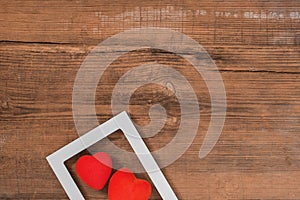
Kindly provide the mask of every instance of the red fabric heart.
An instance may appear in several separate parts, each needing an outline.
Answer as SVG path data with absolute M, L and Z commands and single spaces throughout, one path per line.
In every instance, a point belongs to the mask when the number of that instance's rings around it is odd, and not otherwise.
M 83 182 L 92 188 L 96 190 L 99 190 L 103 188 L 107 182 L 110 176 L 112 169 L 112 161 L 109 155 L 103 152 L 99 152 L 91 156 L 87 155 L 80 157 L 76 163 L 75 169 L 77 174 Z
M 150 183 L 145 180 L 139 179 L 137 179 L 133 173 L 129 170 L 125 168 L 123 168 L 118 171 L 114 173 L 110 180 L 108 190 L 108 199 L 111 200 L 148 200 L 151 194 L 151 187 Z

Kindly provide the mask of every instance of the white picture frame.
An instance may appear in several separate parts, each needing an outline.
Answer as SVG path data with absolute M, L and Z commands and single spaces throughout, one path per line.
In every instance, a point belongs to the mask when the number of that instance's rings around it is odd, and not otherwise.
M 63 147 L 50 155 L 46 158 L 52 169 L 62 186 L 68 196 L 72 200 L 84 200 L 84 197 L 67 169 L 64 163 L 69 159 L 84 150 L 91 146 L 102 139 L 108 136 L 114 132 L 120 129 L 124 134 L 129 143 L 133 149 L 138 158 L 145 169 L 157 190 L 162 198 L 166 200 L 178 200 L 174 192 L 166 179 L 152 155 L 134 125 L 131 119 L 127 113 L 124 111 L 109 120 L 93 129 L 72 142 Z

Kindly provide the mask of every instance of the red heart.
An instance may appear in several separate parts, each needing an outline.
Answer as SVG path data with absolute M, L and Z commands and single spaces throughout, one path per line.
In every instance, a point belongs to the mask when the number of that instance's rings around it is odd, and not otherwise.
M 109 155 L 103 152 L 99 152 L 91 156 L 87 155 L 80 157 L 76 163 L 75 169 L 77 174 L 83 182 L 92 188 L 96 190 L 98 190 L 102 189 L 105 185 L 110 176 L 112 169 L 112 161 Z
M 111 200 L 148 200 L 151 194 L 151 187 L 150 183 L 145 180 L 139 179 L 137 179 L 133 173 L 129 170 L 125 168 L 123 168 L 118 171 L 114 173 L 110 180 L 108 190 L 108 199 Z

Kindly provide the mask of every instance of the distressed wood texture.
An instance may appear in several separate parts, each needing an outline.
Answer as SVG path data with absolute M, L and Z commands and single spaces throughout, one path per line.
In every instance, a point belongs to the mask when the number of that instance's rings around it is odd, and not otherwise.
M 0 199 L 67 199 L 66 195 L 45 159 L 50 154 L 78 137 L 72 114 L 72 92 L 76 74 L 83 60 L 96 45 L 107 38 L 128 29 L 148 26 L 165 27 L 184 33 L 199 42 L 209 53 L 219 69 L 225 85 L 227 97 L 227 115 L 223 131 L 216 145 L 209 155 L 202 159 L 198 159 L 198 152 L 209 125 L 211 114 L 210 96 L 203 80 L 185 61 L 168 52 L 145 49 L 131 52 L 122 56 L 107 69 L 99 83 L 96 95 L 96 110 L 99 124 L 112 117 L 110 103 L 112 88 L 125 70 L 144 63 L 156 61 L 174 67 L 189 80 L 199 99 L 201 118 L 197 135 L 190 147 L 176 162 L 162 169 L 180 199 L 300 199 L 300 28 L 300 0 L 249 0 L 245 1 L 239 0 L 186 0 L 176 1 L 130 0 L 69 1 L 1 0 L 0 5 L 0 182 Z M 165 87 L 150 84 L 140 88 L 133 95 L 130 102 L 130 113 L 135 122 L 142 125 L 149 123 L 148 108 L 153 103 L 163 103 L 169 115 L 164 128 L 158 135 L 145 140 L 151 150 L 161 148 L 173 138 L 180 123 L 179 106 L 174 94 Z M 74 174 L 74 164 L 79 155 L 66 162 L 87 199 L 107 199 L 107 187 L 102 191 L 93 191 L 82 184 Z M 124 149 L 130 149 L 122 134 L 115 133 L 109 139 Z M 160 199 L 155 188 L 150 199 Z M 145 173 L 136 175 L 150 180 Z M 90 117 L 87 112 L 87 123 Z

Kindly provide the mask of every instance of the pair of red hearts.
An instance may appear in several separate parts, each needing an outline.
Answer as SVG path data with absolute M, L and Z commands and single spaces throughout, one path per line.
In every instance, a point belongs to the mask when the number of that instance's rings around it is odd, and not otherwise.
M 151 185 L 146 181 L 141 179 L 137 179 L 133 173 L 129 169 L 123 168 L 113 174 L 109 181 L 108 192 L 108 200 L 146 200 L 150 198 L 151 192 Z M 103 152 L 99 152 L 91 156 L 87 155 L 80 157 L 76 163 L 76 172 L 82 181 L 86 184 L 92 188 L 96 190 L 101 190 L 106 184 L 111 174 L 112 170 L 112 161 L 109 155 Z

